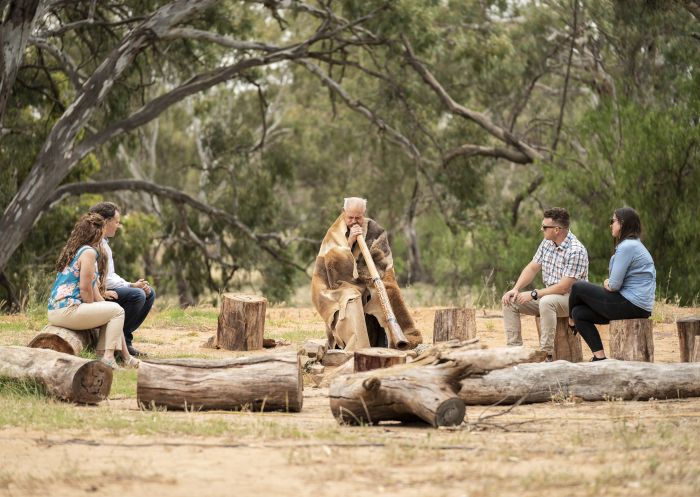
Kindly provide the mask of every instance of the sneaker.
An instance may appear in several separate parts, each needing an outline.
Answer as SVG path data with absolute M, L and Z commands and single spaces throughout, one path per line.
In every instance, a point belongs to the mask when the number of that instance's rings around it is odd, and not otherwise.
M 147 357 L 147 354 L 138 350 L 131 345 L 127 345 L 127 349 L 130 355 L 134 357 Z

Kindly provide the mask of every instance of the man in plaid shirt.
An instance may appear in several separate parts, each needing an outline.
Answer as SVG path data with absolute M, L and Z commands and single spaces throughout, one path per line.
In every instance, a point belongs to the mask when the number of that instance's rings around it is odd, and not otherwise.
M 545 211 L 541 227 L 543 238 L 533 259 L 522 271 L 513 288 L 504 294 L 502 299 L 507 346 L 522 346 L 520 314 L 540 316 L 541 320 L 540 348 L 546 352 L 548 361 L 552 360 L 553 347 L 557 321 L 557 317 L 565 317 L 569 315 L 568 296 L 571 286 L 578 280 L 587 280 L 589 263 L 586 249 L 569 230 L 569 214 L 566 209 L 554 207 Z M 528 291 L 519 291 L 532 282 L 541 268 L 545 288 Z

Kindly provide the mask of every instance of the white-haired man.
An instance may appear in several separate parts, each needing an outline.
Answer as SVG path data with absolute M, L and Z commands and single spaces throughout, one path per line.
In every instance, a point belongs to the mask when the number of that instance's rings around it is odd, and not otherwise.
M 375 221 L 366 217 L 367 200 L 356 197 L 345 198 L 342 212 L 326 233 L 316 260 L 311 288 L 313 304 L 325 322 L 330 347 L 354 350 L 372 346 L 387 346 L 386 328 L 387 324 L 367 267 L 356 240 L 359 235 L 363 235 L 370 250 L 374 263 L 385 286 L 393 311 L 412 349 L 423 341 L 421 333 L 417 330 L 409 311 L 402 298 L 394 273 L 392 256 L 385 230 Z

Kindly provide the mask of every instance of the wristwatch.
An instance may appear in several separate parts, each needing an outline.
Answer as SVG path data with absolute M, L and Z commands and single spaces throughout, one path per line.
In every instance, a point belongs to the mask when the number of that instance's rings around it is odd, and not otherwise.
M 538 299 L 538 293 L 536 289 L 535 289 L 531 291 L 530 294 L 534 301 Z

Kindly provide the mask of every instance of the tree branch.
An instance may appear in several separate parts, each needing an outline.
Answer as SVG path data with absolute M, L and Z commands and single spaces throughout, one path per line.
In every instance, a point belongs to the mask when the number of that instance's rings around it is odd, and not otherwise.
M 508 145 L 512 145 L 522 152 L 532 162 L 542 157 L 540 153 L 529 145 L 522 141 L 509 131 L 495 124 L 482 113 L 477 112 L 467 108 L 455 102 L 439 82 L 425 66 L 416 58 L 411 46 L 407 39 L 403 36 L 403 43 L 405 50 L 405 55 L 408 62 L 419 74 L 428 85 L 433 90 L 450 112 L 476 123 L 490 134 Z
M 89 193 L 103 193 L 123 190 L 132 191 L 143 191 L 168 199 L 177 204 L 189 206 L 211 217 L 224 222 L 239 231 L 278 261 L 291 266 L 307 275 L 306 269 L 295 262 L 288 259 L 268 244 L 268 240 L 274 240 L 283 245 L 285 241 L 282 235 L 270 233 L 258 234 L 232 214 L 199 201 L 180 190 L 171 187 L 159 185 L 147 181 L 123 179 L 97 182 L 86 182 L 65 184 L 60 187 L 46 200 L 44 208 L 47 209 L 67 196 Z

